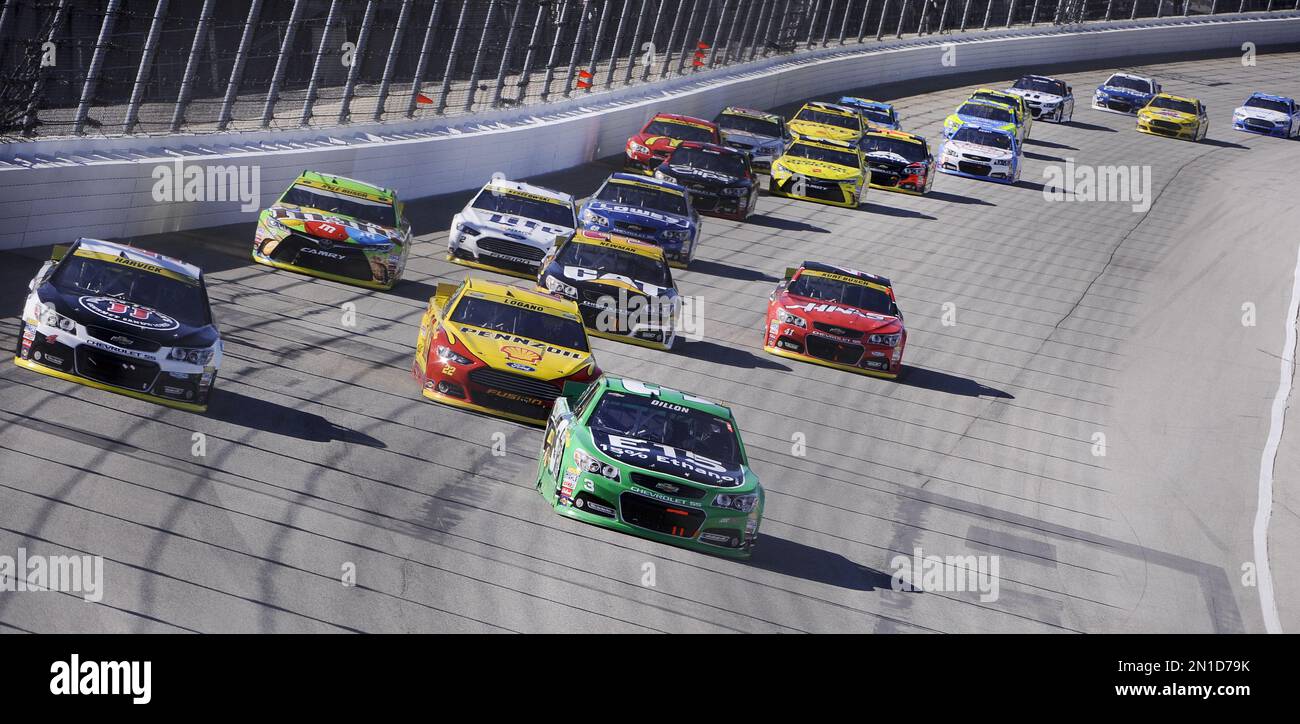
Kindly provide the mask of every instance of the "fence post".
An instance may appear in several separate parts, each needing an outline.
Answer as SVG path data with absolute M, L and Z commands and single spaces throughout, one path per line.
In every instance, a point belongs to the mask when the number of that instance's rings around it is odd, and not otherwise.
M 653 24 L 650 33 L 650 44 L 654 48 L 655 52 L 659 52 L 659 48 L 653 43 L 656 37 L 660 26 L 664 8 L 669 0 L 657 0 L 658 3 Z M 650 62 L 646 62 L 643 66 L 641 77 L 641 82 L 645 82 L 648 80 L 652 65 Z M 668 42 L 664 47 L 667 48 L 671 47 L 671 37 Z
M 285 35 L 282 41 L 276 64 L 268 91 L 260 124 L 261 128 L 268 128 L 272 119 L 275 106 L 278 101 L 279 91 L 289 63 L 289 57 L 299 24 L 304 0 L 294 0 L 288 21 L 285 27 Z
M 1010 28 L 1013 22 L 1015 8 L 1017 0 L 1010 0 L 1006 21 L 1005 27 Z
M 3 57 L 3 53 L 5 49 L 5 43 L 6 33 L 9 24 L 13 17 L 13 8 L 19 0 L 4 0 L 3 6 L 0 6 L 0 57 Z
M 413 118 L 420 95 L 420 90 L 427 68 L 430 51 L 434 34 L 443 4 L 442 0 L 434 0 L 426 29 L 412 82 L 411 94 L 406 111 L 407 118 Z
M 350 104 L 355 91 L 356 81 L 367 43 L 374 12 L 374 0 L 367 0 L 357 42 L 352 59 L 352 63 L 348 67 L 348 72 L 337 121 L 340 125 L 346 122 L 350 112 Z
M 762 26 L 763 29 L 759 37 L 755 41 L 755 51 L 751 56 L 751 60 L 756 56 L 760 43 L 763 56 L 764 58 L 768 54 L 773 22 L 778 12 L 777 5 L 782 0 L 772 0 L 768 9 L 767 20 Z M 790 0 L 786 0 L 787 5 Z
M 531 83 L 532 73 L 531 69 L 536 53 L 536 48 L 541 39 L 541 34 L 546 12 L 548 6 L 546 2 L 539 2 L 533 28 L 528 43 L 528 49 L 525 55 L 518 93 L 516 97 L 516 103 L 522 103 L 526 95 L 527 88 Z M 565 9 L 567 5 L 567 0 L 560 4 L 561 14 Z
M 191 99 L 194 80 L 197 71 L 197 67 L 206 37 L 213 9 L 213 0 L 204 0 L 186 67 L 183 75 L 171 124 L 171 130 L 174 134 L 179 131 L 184 119 L 184 112 Z
M 971 0 L 965 0 L 959 31 L 964 33 L 967 29 L 968 19 Z
M 805 41 L 805 49 L 811 49 L 813 42 L 813 37 L 817 15 L 821 5 L 821 0 L 815 0 L 812 11 L 809 17 L 809 25 L 808 34 Z
M 233 117 L 233 106 L 238 93 L 238 89 L 246 65 L 248 50 L 253 38 L 256 23 L 260 15 L 262 0 L 252 0 L 249 11 L 237 51 L 221 109 L 218 116 L 217 128 L 221 131 L 225 131 Z
M 312 109 L 317 98 L 319 87 L 319 76 L 323 66 L 325 53 L 331 33 L 336 21 L 338 0 L 332 0 L 327 15 L 326 22 L 313 65 L 313 69 L 300 118 L 300 126 L 304 127 L 308 125 L 312 116 Z
M 862 44 L 865 37 L 868 17 L 871 6 L 871 0 L 867 0 L 864 6 L 863 13 L 860 21 L 858 38 L 857 40 L 858 44 Z
M 734 11 L 731 24 L 726 37 L 725 51 L 723 55 L 723 66 L 729 65 L 731 61 L 732 50 L 735 39 L 737 27 L 741 27 L 742 40 L 744 26 L 741 22 L 742 12 L 742 5 L 749 5 L 752 10 L 752 0 L 748 3 L 738 0 L 737 4 Z
M 495 86 L 490 107 L 497 108 L 500 103 L 506 72 L 510 57 L 513 51 L 516 31 L 525 0 L 516 0 L 515 9 L 510 18 L 505 46 L 502 52 L 502 56 L 495 82 Z M 524 74 L 528 73 L 525 68 Z M 490 16 L 488 22 L 490 23 Z
M 1105 21 L 1110 21 L 1112 18 L 1112 13 L 1114 0 L 1107 0 L 1107 4 L 1105 13 L 1104 18 Z
M 685 0 L 678 0 L 677 12 L 673 13 L 673 22 L 670 29 L 668 37 L 664 46 L 663 60 L 660 65 L 659 78 L 662 79 L 666 77 L 668 72 L 668 67 L 671 62 L 672 48 L 676 41 L 678 32 L 680 27 L 680 22 L 683 18 L 682 8 L 685 4 Z M 662 4 L 666 5 L 669 0 L 662 0 Z M 648 78 L 649 69 L 647 67 L 647 77 L 642 79 Z
M 881 14 L 878 23 L 876 38 L 877 41 L 881 41 L 883 37 L 883 30 L 887 14 L 889 4 L 889 0 L 883 0 L 882 5 Z
M 169 0 L 158 0 L 153 17 L 144 45 L 140 62 L 125 118 L 123 126 L 123 132 L 128 134 L 132 132 L 134 127 L 138 120 L 139 109 L 142 102 L 153 60 L 157 52 L 158 40 L 166 14 Z
M 924 29 L 928 29 L 927 21 L 928 15 L 929 4 L 928 0 L 921 0 L 921 4 L 922 8 L 921 13 L 918 19 L 917 30 L 917 36 L 921 35 Z
M 464 35 L 464 26 L 470 0 L 463 0 L 449 51 L 445 72 L 440 85 L 438 103 L 434 114 L 441 115 L 446 110 L 451 81 L 459 55 L 461 41 Z
M 477 86 L 480 79 L 483 57 L 488 35 L 488 30 L 492 23 L 492 17 L 498 4 L 498 0 L 490 0 L 485 15 L 484 25 L 480 37 L 471 72 L 464 109 L 465 112 L 471 112 L 477 92 Z
M 121 0 L 108 0 L 95 48 L 82 90 L 74 121 L 74 135 L 84 134 L 84 128 L 97 87 L 105 55 Z
M 987 0 L 986 12 L 981 30 L 987 30 L 990 24 L 993 5 L 993 0 Z
M 601 40 L 607 24 L 609 7 L 615 0 L 605 0 L 603 4 L 601 13 L 597 29 L 593 38 L 593 46 L 589 66 L 593 75 L 593 83 L 591 84 L 594 88 L 594 75 L 596 67 Z M 586 89 L 589 93 L 591 88 Z
M 1035 0 L 1031 11 L 1030 26 L 1033 27 L 1036 23 L 1040 0 Z M 1135 8 L 1136 6 L 1136 0 L 1135 1 Z
M 559 46 L 562 38 L 564 27 L 564 20 L 566 16 L 570 0 L 563 0 L 555 24 L 555 33 L 546 66 L 540 100 L 545 103 L 550 94 L 550 88 L 553 81 L 555 65 L 558 59 Z M 539 14 L 547 8 L 543 3 L 539 9 Z M 524 95 L 521 91 L 520 98 L 523 99 Z
M 409 21 L 411 0 L 402 0 L 402 4 L 390 47 L 387 55 L 378 93 L 376 109 L 373 115 L 373 120 L 377 122 L 382 120 L 388 94 L 390 90 L 392 76 L 406 27 Z
M 945 26 L 946 14 L 949 4 L 949 0 L 944 0 L 941 10 L 940 19 L 939 17 L 937 31 L 939 34 L 943 34 Z M 918 33 L 919 31 L 919 25 L 918 27 Z
M 899 21 L 897 28 L 896 37 L 901 38 L 903 31 L 904 20 L 906 16 L 906 11 L 910 0 L 902 0 L 900 7 Z M 919 36 L 920 29 L 919 23 L 917 30 Z
M 750 22 L 754 17 L 754 10 L 757 8 L 760 14 L 759 21 L 761 17 L 762 4 L 755 4 L 752 0 L 747 4 L 747 10 L 743 21 L 740 27 L 740 35 L 738 41 L 739 48 L 734 57 L 736 62 L 745 62 L 745 56 L 746 44 L 745 39 L 747 35 L 751 35 L 750 30 Z M 729 39 L 728 48 L 728 61 L 732 58 L 731 47 L 731 42 Z M 755 35 L 757 31 L 757 21 L 755 21 L 754 30 Z M 751 46 L 753 41 L 751 36 Z
M 629 6 L 632 4 L 633 0 L 623 0 L 622 11 L 621 9 L 619 20 L 615 27 L 615 35 L 612 44 L 605 83 L 606 88 L 612 87 L 613 78 L 618 62 L 618 48 L 623 36 L 623 32 L 627 18 Z M 593 61 L 593 75 L 595 71 L 595 64 Z
M 708 68 L 713 68 L 716 64 L 718 48 L 718 41 L 721 34 L 721 29 L 730 5 L 730 0 L 723 0 L 723 4 L 719 14 L 717 23 L 715 25 L 709 48 L 709 61 Z
M 647 5 L 647 0 L 642 0 L 634 27 L 631 45 L 629 49 L 628 58 L 629 62 L 625 72 L 624 82 L 625 86 L 631 83 L 632 76 L 636 67 L 636 60 L 639 54 L 640 48 L 640 42 Z M 653 40 L 653 33 L 651 37 Z
M 573 86 L 573 81 L 581 48 L 583 31 L 586 27 L 586 21 L 591 0 L 583 0 L 582 6 L 579 10 L 580 15 L 573 46 L 566 80 L 565 97 L 569 97 Z M 559 30 L 557 27 L 557 39 Z

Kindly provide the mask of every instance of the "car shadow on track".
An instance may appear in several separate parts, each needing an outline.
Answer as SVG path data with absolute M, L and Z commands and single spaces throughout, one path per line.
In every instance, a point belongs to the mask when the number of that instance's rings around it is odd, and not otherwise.
M 721 262 L 708 260 L 696 259 L 691 262 L 689 271 L 719 277 L 741 281 L 749 281 L 778 282 L 778 278 L 761 271 L 743 268 Z
M 1026 139 L 1026 145 L 1035 145 L 1047 148 L 1061 150 L 1077 150 L 1077 148 L 1068 145 L 1035 138 Z
M 748 565 L 763 570 L 809 581 L 857 591 L 867 591 L 891 588 L 891 576 L 886 573 L 858 564 L 839 554 L 762 533 Z
M 978 397 L 987 397 L 1001 399 L 1016 399 L 1010 393 L 985 385 L 974 380 L 930 369 L 904 365 L 903 372 L 896 381 L 899 385 L 921 388 L 963 396 Z
M 214 394 L 208 408 L 207 417 L 239 426 L 294 438 L 310 442 L 331 442 L 336 441 L 376 448 L 386 448 L 383 442 L 365 433 L 338 425 L 318 415 L 225 389 L 217 389 Z
M 747 350 L 718 344 L 707 340 L 685 341 L 676 344 L 672 353 L 686 357 L 744 369 L 767 369 L 790 372 L 791 368 L 765 356 L 757 355 Z
M 757 214 L 746 218 L 745 223 L 767 228 L 796 232 L 829 233 L 827 229 L 807 223 L 801 220 L 789 219 L 774 216 Z
M 1115 133 L 1119 131 L 1109 127 L 1087 123 L 1080 121 L 1073 121 L 1070 123 L 1065 125 L 1083 130 Z
M 1229 148 L 1243 150 L 1248 150 L 1250 147 L 1233 142 L 1220 140 L 1206 137 L 1199 142 L 1206 145 L 1208 145 L 1223 148 Z
M 1042 161 L 1064 163 L 1064 159 L 1055 156 L 1040 154 L 1026 151 L 1022 154 L 1026 158 Z
M 936 220 L 937 217 L 908 209 L 883 205 L 872 201 L 867 201 L 857 208 L 860 211 L 865 211 L 870 213 L 893 217 L 926 220 Z
M 997 204 L 979 198 L 949 193 L 942 191 L 931 191 L 926 193 L 924 198 L 948 202 L 968 205 L 991 206 L 996 206 Z

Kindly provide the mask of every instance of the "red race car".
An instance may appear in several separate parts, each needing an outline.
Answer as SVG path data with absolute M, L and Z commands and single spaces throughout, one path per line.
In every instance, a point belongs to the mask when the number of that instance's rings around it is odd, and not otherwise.
M 713 122 L 688 116 L 660 113 L 651 118 L 642 130 L 627 141 L 624 170 L 650 175 L 664 163 L 682 141 L 696 141 L 706 143 L 721 144 L 719 128 Z
M 897 305 L 891 283 L 887 278 L 832 265 L 805 261 L 799 268 L 789 270 L 771 295 L 767 313 L 764 350 L 774 355 L 808 361 L 838 369 L 893 379 L 900 374 L 906 337 L 902 314 Z

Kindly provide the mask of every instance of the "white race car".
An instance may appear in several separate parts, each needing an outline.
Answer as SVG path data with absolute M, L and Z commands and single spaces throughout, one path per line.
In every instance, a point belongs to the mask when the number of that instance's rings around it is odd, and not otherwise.
M 573 198 L 569 194 L 494 176 L 452 220 L 449 236 L 447 259 L 453 262 L 525 278 L 536 278 L 543 258 L 558 244 L 571 237 L 577 225 Z
M 1293 98 L 1256 92 L 1249 97 L 1242 106 L 1235 109 L 1233 116 L 1233 128 L 1238 130 L 1287 138 L 1300 136 L 1300 106 Z
M 1155 79 L 1123 72 L 1115 72 L 1094 91 L 1091 108 L 1098 110 L 1129 115 L 1134 115 L 1161 92 L 1161 85 Z
M 57 378 L 193 412 L 205 412 L 222 359 L 222 340 L 212 315 L 202 273 L 198 267 L 150 251 L 99 240 L 80 239 L 68 247 L 59 246 L 29 284 L 30 293 L 24 305 L 15 364 Z
M 940 161 L 940 169 L 943 173 L 995 181 L 1008 184 L 1016 183 L 1020 179 L 1021 167 L 1021 144 L 1014 132 L 1002 129 L 984 128 L 968 125 L 957 129 L 953 137 L 943 144 Z
M 1063 81 L 1049 77 L 1036 75 L 1025 75 L 1020 78 L 1006 91 L 1024 98 L 1031 111 L 1033 118 L 1050 122 L 1067 123 L 1071 121 L 1075 102 L 1071 87 Z

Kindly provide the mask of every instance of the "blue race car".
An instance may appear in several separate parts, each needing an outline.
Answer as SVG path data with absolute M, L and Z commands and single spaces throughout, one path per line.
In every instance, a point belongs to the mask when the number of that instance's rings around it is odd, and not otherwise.
M 1012 184 L 1020 179 L 1022 150 L 1020 140 L 1014 131 L 973 125 L 964 125 L 956 130 L 951 138 L 943 144 L 939 163 L 940 171 L 948 174 Z
M 1096 110 L 1133 115 L 1161 92 L 1161 86 L 1157 81 L 1151 78 L 1120 72 L 1113 74 L 1095 91 L 1091 107 Z
M 1300 136 L 1300 107 L 1293 98 L 1256 92 L 1250 96 L 1242 106 L 1233 111 L 1233 128 L 1237 130 L 1287 138 Z
M 700 216 L 691 203 L 686 189 L 681 185 L 633 174 L 615 173 L 609 177 L 595 193 L 582 204 L 579 218 L 580 228 L 626 236 L 662 247 L 671 266 L 685 268 L 694 257 L 700 230 Z
M 861 116 L 868 126 L 874 129 L 900 130 L 900 118 L 891 104 L 855 97 L 844 96 L 839 99 L 838 104 L 851 108 Z

